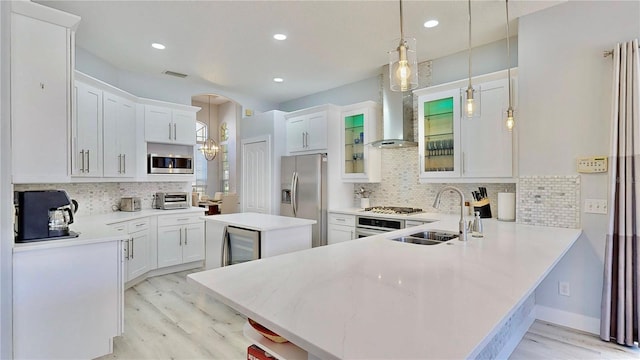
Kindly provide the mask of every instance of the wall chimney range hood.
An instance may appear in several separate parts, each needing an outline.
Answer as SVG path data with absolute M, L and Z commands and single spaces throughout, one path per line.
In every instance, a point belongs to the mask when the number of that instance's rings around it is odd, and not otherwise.
M 413 97 L 411 91 L 403 92 L 397 92 L 391 91 L 390 85 L 389 66 L 385 65 L 383 68 L 382 82 L 383 134 L 383 139 L 371 142 L 371 145 L 380 148 L 391 148 L 414 147 L 418 145 L 414 140 L 413 135 Z

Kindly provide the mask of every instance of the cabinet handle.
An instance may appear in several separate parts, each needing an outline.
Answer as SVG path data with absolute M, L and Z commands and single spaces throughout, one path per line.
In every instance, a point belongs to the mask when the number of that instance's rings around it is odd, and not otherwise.
M 302 147 L 304 148 L 306 147 L 305 140 L 305 134 L 306 133 L 302 132 Z
M 123 174 L 126 173 L 126 154 L 122 154 L 122 160 L 123 168 L 122 172 Z
M 309 133 L 307 132 L 305 132 L 305 139 L 306 147 L 309 147 L 309 143 L 308 139 Z
M 132 236 L 131 241 L 131 259 L 135 258 L 134 257 L 134 239 Z
M 122 155 L 120 153 L 118 156 L 118 160 L 119 164 L 118 173 L 122 173 L 121 168 L 122 170 L 122 157 L 121 159 Z
M 146 224 L 142 223 L 140 224 L 136 224 L 136 227 L 144 226 Z
M 172 138 L 172 132 L 171 123 L 168 124 L 169 128 L 169 140 L 173 139 Z
M 465 152 L 462 152 L 462 175 L 466 174 L 465 173 Z
M 84 155 L 85 151 L 83 150 L 81 150 L 80 153 L 82 159 L 81 164 L 82 164 L 80 170 L 80 171 L 84 173 L 85 171 L 85 157 Z
M 126 244 L 127 244 L 125 249 L 123 249 L 123 250 L 125 254 L 125 260 L 128 260 L 129 258 L 129 241 L 127 238 Z
M 190 219 L 188 218 L 178 218 L 180 219 L 176 219 L 176 221 L 186 221 Z
M 343 218 L 342 218 L 336 218 L 336 221 L 340 221 L 343 222 L 347 220 Z
M 90 154 L 89 150 L 86 150 L 87 162 L 87 167 L 86 172 L 90 172 L 90 157 L 89 153 Z
M 176 125 L 174 122 L 173 127 L 173 138 L 174 140 L 178 139 L 175 137 L 177 136 L 176 133 L 177 133 L 176 129 Z
M 185 232 L 184 230 L 185 236 L 184 245 L 186 246 L 188 243 L 188 229 L 185 228 Z
M 182 228 L 179 229 L 180 233 L 179 246 L 182 246 Z

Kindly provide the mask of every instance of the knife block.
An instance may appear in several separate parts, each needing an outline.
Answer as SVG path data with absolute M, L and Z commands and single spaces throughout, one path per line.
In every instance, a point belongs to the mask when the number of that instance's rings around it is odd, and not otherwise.
M 481 201 L 473 202 L 472 204 L 474 208 L 474 213 L 476 212 L 480 212 L 480 217 L 483 218 L 490 218 L 492 217 L 489 199 L 487 198 L 480 200 Z

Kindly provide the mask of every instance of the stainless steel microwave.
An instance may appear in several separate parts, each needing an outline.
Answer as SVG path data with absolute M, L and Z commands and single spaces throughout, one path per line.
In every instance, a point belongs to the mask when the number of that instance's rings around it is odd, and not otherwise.
M 150 174 L 194 174 L 194 162 L 192 156 L 184 155 L 170 155 L 148 154 L 147 165 L 147 172 Z

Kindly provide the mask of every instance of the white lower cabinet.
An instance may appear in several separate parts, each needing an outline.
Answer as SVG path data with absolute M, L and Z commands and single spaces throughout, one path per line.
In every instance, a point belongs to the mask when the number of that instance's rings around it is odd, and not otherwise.
M 355 216 L 353 215 L 329 213 L 328 230 L 328 235 L 327 244 L 329 245 L 337 243 L 351 240 L 356 238 L 355 231 Z
M 123 243 L 124 263 L 125 281 L 130 281 L 148 272 L 153 269 L 152 255 L 152 234 L 149 218 L 135 220 L 109 225 L 114 229 L 127 235 L 128 237 Z
M 204 260 L 205 255 L 204 240 L 204 221 L 200 219 L 200 215 L 162 215 L 158 217 L 158 251 L 157 255 L 159 268 L 197 261 Z
M 13 263 L 13 359 L 92 359 L 108 354 L 112 351 L 112 338 L 122 334 L 123 306 L 123 294 L 122 247 L 123 241 L 119 240 L 39 249 L 24 249 L 14 248 Z

